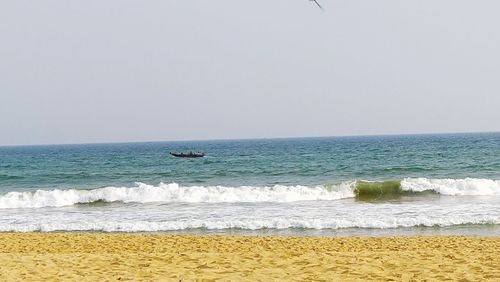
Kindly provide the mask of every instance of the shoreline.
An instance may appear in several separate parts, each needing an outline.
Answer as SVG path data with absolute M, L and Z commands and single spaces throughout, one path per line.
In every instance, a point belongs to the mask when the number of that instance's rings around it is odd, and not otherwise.
M 447 279 L 469 281 L 500 279 L 500 255 L 496 250 L 500 249 L 500 237 L 452 236 L 344 237 L 289 236 L 175 235 L 171 234 L 51 232 L 18 233 L 6 232 L 0 234 L 0 280 L 35 280 L 57 278 L 64 280 L 146 280 L 191 281 L 195 279 L 261 281 L 296 280 L 389 280 L 407 281 L 425 279 L 440 280 Z

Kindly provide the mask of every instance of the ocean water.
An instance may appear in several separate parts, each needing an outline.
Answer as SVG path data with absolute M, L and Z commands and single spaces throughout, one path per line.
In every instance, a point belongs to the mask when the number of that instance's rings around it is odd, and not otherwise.
M 415 135 L 249 140 L 136 143 L 0 147 L 0 231 L 22 231 L 155 232 L 228 234 L 343 235 L 434 235 L 438 234 L 500 236 L 500 133 L 478 134 Z M 168 151 L 192 151 L 204 151 L 207 157 L 195 159 L 173 158 Z

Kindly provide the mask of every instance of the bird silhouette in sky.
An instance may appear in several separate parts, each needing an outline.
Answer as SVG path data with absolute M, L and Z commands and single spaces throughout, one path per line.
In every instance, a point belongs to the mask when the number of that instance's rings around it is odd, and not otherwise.
M 322 6 L 316 1 L 318 0 L 311 0 L 309 1 L 315 2 L 318 7 L 322 10 L 324 10 Z

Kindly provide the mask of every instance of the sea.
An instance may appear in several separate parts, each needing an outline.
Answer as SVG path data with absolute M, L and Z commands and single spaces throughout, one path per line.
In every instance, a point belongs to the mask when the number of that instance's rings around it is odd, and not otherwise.
M 190 234 L 326 236 L 383 236 L 440 235 L 500 236 L 500 133 L 378 136 L 164 142 L 63 145 L 0 146 L 0 232 L 134 232 Z M 202 158 L 175 158 L 168 152 L 184 152 L 201 151 L 207 155 Z

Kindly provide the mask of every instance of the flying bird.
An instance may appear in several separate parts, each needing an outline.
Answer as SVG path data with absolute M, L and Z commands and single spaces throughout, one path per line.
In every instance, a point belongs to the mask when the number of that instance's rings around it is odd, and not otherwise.
M 315 2 L 318 7 L 322 10 L 324 10 L 322 6 L 316 1 L 318 0 L 309 0 Z

